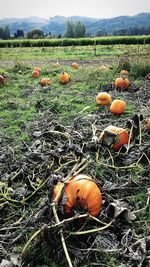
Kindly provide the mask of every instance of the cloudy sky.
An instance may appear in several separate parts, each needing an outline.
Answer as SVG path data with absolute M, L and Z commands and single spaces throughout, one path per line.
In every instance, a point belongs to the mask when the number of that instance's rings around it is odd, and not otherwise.
M 127 0 L 123 1 L 119 0 L 39 0 L 41 1 L 35 0 L 0 0 L 1 7 L 0 10 L 0 18 L 11 17 L 22 17 L 37 16 L 41 17 L 46 18 L 57 15 L 68 16 L 77 15 L 93 17 L 100 18 L 105 18 L 118 16 L 123 15 L 134 15 L 141 12 L 150 12 L 150 0 Z

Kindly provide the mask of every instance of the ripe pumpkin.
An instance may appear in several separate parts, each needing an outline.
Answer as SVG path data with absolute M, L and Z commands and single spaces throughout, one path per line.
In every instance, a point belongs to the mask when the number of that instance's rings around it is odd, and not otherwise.
M 150 118 L 148 118 L 146 122 L 146 126 L 149 131 L 150 131 Z
M 123 76 L 128 76 L 129 72 L 126 70 L 121 70 L 120 75 Z
M 41 73 L 41 68 L 39 67 L 35 67 L 34 66 L 33 71 L 35 70 L 39 72 L 40 75 Z
M 79 65 L 77 64 L 79 63 L 73 62 L 71 65 L 72 68 L 77 69 Z
M 39 83 L 41 84 L 41 86 L 51 85 L 52 84 L 52 80 L 48 78 L 42 78 Z
M 0 75 L 0 85 L 4 85 L 6 81 L 6 78 L 2 75 Z
M 96 103 L 99 105 L 103 105 L 101 106 L 108 105 L 110 104 L 112 100 L 110 95 L 106 92 L 102 92 L 98 94 L 96 98 Z
M 121 89 L 127 89 L 128 88 L 130 83 L 128 79 L 126 78 L 120 78 L 122 77 L 118 78 L 115 80 L 115 87 Z
M 67 215 L 71 215 L 76 212 L 88 211 L 92 216 L 96 216 L 99 214 L 101 207 L 102 202 L 102 198 L 100 190 L 95 181 L 90 177 L 86 175 L 82 174 L 70 178 L 72 179 L 66 183 L 65 186 L 62 197 L 58 204 L 59 206 L 63 207 L 63 212 Z M 55 186 L 54 191 L 53 198 L 55 198 L 60 189 L 62 185 L 62 182 L 57 182 L 59 183 Z
M 70 82 L 70 75 L 66 72 L 62 72 L 60 75 L 59 80 L 60 85 L 61 84 L 65 84 L 69 82 Z
M 32 72 L 32 78 L 36 78 L 39 77 L 40 73 L 38 72 L 40 71 L 34 70 Z
M 122 145 L 127 144 L 128 144 L 129 136 L 129 135 L 126 129 L 125 129 L 110 125 L 104 129 L 100 135 L 99 140 L 101 143 L 106 145 L 109 146 L 111 145 L 114 150 L 117 151 L 121 148 Z
M 125 101 L 116 99 L 117 100 L 114 100 L 111 104 L 110 109 L 111 113 L 116 114 L 114 115 L 119 115 L 123 113 L 124 113 L 126 106 L 126 105 Z

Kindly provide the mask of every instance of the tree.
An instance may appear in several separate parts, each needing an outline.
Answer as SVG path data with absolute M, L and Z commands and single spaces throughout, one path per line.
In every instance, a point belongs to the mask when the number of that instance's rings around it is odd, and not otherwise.
M 30 39 L 37 39 L 44 38 L 44 32 L 40 30 L 36 29 L 34 30 L 33 30 L 27 33 L 27 38 Z
M 67 23 L 65 37 L 69 38 L 73 38 L 74 36 L 74 25 L 72 21 L 68 21 Z
M 0 28 L 0 38 L 3 39 L 7 40 L 10 39 L 10 32 L 8 26 L 4 27 L 6 28 Z
M 74 28 L 75 36 L 76 38 L 85 37 L 85 25 L 83 24 L 79 21 L 77 22 L 76 23 L 74 27 L 75 29 Z
M 14 35 L 15 38 L 20 38 L 18 37 L 22 38 L 20 37 L 24 38 L 24 31 L 22 29 L 18 29 L 16 33 Z

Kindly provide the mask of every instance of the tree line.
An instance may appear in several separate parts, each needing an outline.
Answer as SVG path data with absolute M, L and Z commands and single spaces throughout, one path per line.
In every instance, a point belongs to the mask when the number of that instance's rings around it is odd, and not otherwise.
M 63 37 L 70 38 L 80 38 L 88 36 L 92 36 L 88 33 L 86 33 L 86 28 L 84 24 L 79 21 L 75 23 L 71 21 L 68 21 L 66 25 L 66 30 L 64 35 L 62 37 L 61 34 L 60 34 L 56 36 L 52 36 L 50 32 L 47 34 L 43 34 L 45 33 L 41 30 L 37 29 L 32 30 L 25 34 L 23 30 L 19 29 L 15 32 L 13 36 L 11 36 L 10 31 L 8 26 L 3 27 L 5 28 L 0 27 L 0 39 L 4 39 L 4 40 L 20 38 L 34 39 L 51 38 L 55 37 L 59 38 Z M 122 29 L 118 29 L 113 32 L 114 37 L 115 36 L 124 36 L 143 35 L 150 35 L 150 26 L 145 26 L 141 27 L 131 27 Z M 105 36 L 110 35 L 103 29 L 98 29 L 94 36 Z

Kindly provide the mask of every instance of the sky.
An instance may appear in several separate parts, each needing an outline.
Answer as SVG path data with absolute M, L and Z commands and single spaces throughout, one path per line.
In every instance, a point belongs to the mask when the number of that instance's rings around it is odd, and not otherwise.
M 1 7 L 0 10 L 0 19 L 5 18 L 21 18 L 33 16 L 37 16 L 43 18 L 47 18 L 58 15 L 63 16 L 71 16 L 75 15 L 91 17 L 100 18 L 108 18 L 117 16 L 128 15 L 134 15 L 138 13 L 145 12 L 150 12 L 150 0 L 124 0 L 126 1 L 118 0 L 0 0 Z

